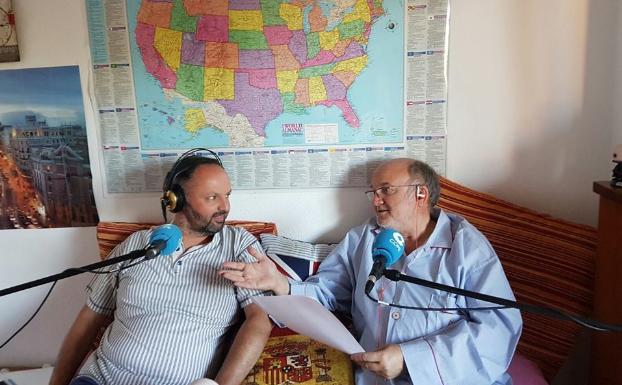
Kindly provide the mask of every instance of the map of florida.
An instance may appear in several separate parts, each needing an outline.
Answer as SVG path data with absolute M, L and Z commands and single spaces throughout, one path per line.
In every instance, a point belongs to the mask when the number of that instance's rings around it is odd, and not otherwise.
M 283 112 L 304 113 L 305 109 L 314 106 L 335 106 L 340 109 L 346 122 L 353 128 L 359 128 L 360 122 L 347 97 L 348 89 L 368 63 L 367 45 L 373 21 L 383 14 L 382 0 L 336 0 L 332 2 L 312 0 L 239 0 L 235 1 L 175 0 L 142 0 L 137 17 L 136 40 L 146 69 L 159 83 L 162 88 L 178 94 L 194 102 L 218 102 L 231 117 L 238 113 L 246 117 L 258 136 L 265 136 L 265 126 Z

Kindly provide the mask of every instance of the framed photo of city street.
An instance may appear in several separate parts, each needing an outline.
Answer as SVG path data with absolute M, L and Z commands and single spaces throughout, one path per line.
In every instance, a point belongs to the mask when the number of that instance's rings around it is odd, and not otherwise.
M 99 222 L 93 192 L 79 70 L 77 66 L 0 70 L 0 229 L 32 229 L 54 227 L 94 226 Z

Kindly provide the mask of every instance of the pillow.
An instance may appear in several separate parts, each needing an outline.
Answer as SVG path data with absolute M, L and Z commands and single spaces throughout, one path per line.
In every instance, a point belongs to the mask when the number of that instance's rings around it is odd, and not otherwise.
M 297 334 L 288 329 L 273 328 L 273 332 L 255 365 L 246 378 L 247 384 L 268 385 L 303 383 L 307 385 L 320 384 L 338 384 L 343 385 L 354 384 L 352 364 L 348 355 L 311 339 L 305 336 Z
M 336 244 L 315 244 L 291 239 L 267 233 L 261 233 L 260 238 L 261 244 L 267 256 L 273 260 L 281 272 L 293 279 L 299 281 L 303 281 L 309 276 L 314 274 L 317 270 L 320 264 L 333 249 L 335 248 Z
M 273 385 L 287 383 L 324 384 L 354 384 L 352 364 L 348 355 L 344 353 L 295 332 L 288 328 L 274 327 L 265 348 L 253 369 L 249 374 L 251 382 L 260 385 Z M 260 235 L 260 242 L 267 256 L 273 260 L 281 272 L 295 280 L 301 281 L 314 274 L 323 260 L 334 248 L 337 244 L 314 244 L 265 233 Z
M 523 356 L 519 353 L 516 353 L 513 358 L 509 367 L 508 372 L 512 378 L 513 384 L 516 385 L 548 385 L 548 383 L 545 379 L 539 367 L 532 361 Z

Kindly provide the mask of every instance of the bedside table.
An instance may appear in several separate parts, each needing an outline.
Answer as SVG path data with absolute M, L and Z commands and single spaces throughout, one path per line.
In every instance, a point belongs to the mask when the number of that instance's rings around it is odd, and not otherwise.
M 594 317 L 604 322 L 614 324 L 622 324 L 622 266 L 622 188 L 614 188 L 609 181 L 594 182 L 593 191 L 600 195 L 599 202 L 598 236 L 597 253 L 595 264 Z M 591 384 L 622 385 L 622 333 L 593 331 L 592 335 L 591 368 Z

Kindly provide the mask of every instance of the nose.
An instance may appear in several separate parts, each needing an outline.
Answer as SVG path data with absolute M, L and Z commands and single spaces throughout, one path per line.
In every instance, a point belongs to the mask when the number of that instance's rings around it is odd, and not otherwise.
M 218 202 L 218 210 L 220 211 L 224 211 L 229 212 L 230 206 L 229 197 L 227 196 L 221 196 Z
M 384 202 L 382 198 L 378 193 L 374 191 L 373 196 L 372 203 L 374 207 L 377 207 L 384 203 Z

